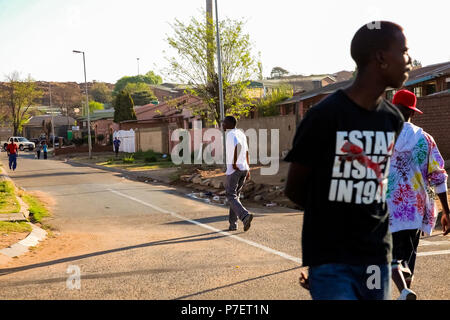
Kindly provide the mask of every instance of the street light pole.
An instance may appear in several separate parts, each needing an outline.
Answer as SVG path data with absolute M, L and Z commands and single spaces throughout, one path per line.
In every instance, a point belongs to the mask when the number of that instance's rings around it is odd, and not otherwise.
M 138 72 L 138 77 L 140 75 L 139 66 L 139 59 L 141 58 L 137 58 L 137 62 Z
M 218 11 L 217 0 L 215 0 L 216 21 L 217 43 L 217 49 L 218 71 L 219 93 L 220 115 L 221 121 L 225 120 L 224 119 L 224 111 L 223 90 L 222 70 L 221 61 L 221 50 L 220 37 L 219 22 Z
M 218 9 L 217 0 L 215 0 L 216 25 L 216 31 L 217 51 L 218 73 L 219 96 L 220 115 L 221 125 L 223 122 L 225 117 L 224 113 L 223 88 L 222 77 L 221 54 L 220 36 L 219 23 Z M 226 165 L 226 134 L 227 133 L 223 132 L 223 156 L 224 162 Z
M 88 96 L 88 90 L 86 73 L 85 54 L 85 52 L 81 51 L 73 50 L 74 53 L 82 53 L 83 55 L 84 74 L 85 82 L 86 105 L 87 110 L 88 134 L 88 143 L 89 155 L 89 159 L 91 159 L 92 158 L 91 153 L 92 148 L 91 135 L 90 115 L 89 105 Z
M 52 117 L 51 121 L 52 125 L 52 134 L 53 138 L 52 139 L 53 155 L 55 155 L 55 139 L 54 122 L 54 116 L 52 108 L 52 104 L 51 89 L 51 84 L 49 81 L 49 90 L 50 106 L 50 110 Z

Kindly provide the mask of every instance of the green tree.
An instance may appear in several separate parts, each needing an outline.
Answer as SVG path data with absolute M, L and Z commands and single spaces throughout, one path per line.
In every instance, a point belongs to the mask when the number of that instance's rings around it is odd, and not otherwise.
M 264 117 L 275 116 L 280 115 L 280 108 L 277 104 L 293 96 L 293 91 L 291 86 L 287 85 L 283 85 L 275 89 L 269 94 L 256 103 L 255 107 L 258 111 L 258 115 Z
M 96 110 L 102 110 L 104 109 L 104 105 L 102 103 L 95 101 L 91 100 L 90 102 L 89 100 L 89 109 L 91 114 Z
M 23 124 L 28 120 L 28 114 L 30 109 L 42 95 L 42 92 L 36 88 L 36 83 L 29 75 L 26 79 L 22 80 L 17 72 L 14 72 L 6 77 L 7 81 L 0 92 L 0 105 L 5 106 L 9 109 L 10 116 L 15 136 L 21 132 Z
M 203 115 L 211 123 L 217 123 L 220 119 L 218 79 L 216 72 L 211 70 L 210 62 L 213 57 L 207 52 L 216 52 L 218 46 L 214 40 L 211 44 L 211 29 L 216 35 L 215 24 L 209 19 L 203 19 L 199 21 L 193 16 L 188 24 L 178 20 L 172 25 L 173 35 L 167 38 L 168 45 L 177 53 L 173 57 L 166 54 L 166 58 L 169 63 L 169 67 L 166 71 L 168 76 L 189 85 L 186 91 L 202 99 L 206 108 L 193 110 L 195 113 Z M 232 20 L 227 18 L 219 23 L 222 54 L 222 66 L 224 105 L 226 115 L 234 115 L 238 118 L 243 115 L 247 115 L 251 108 L 251 100 L 246 90 L 250 78 L 258 74 L 258 64 L 252 53 L 252 46 L 249 35 L 243 32 L 244 22 L 239 20 Z M 217 70 L 217 62 L 215 70 Z
M 95 82 L 92 86 L 89 91 L 89 94 L 92 100 L 105 104 L 107 104 L 111 103 L 112 99 L 112 90 L 108 88 L 108 87 L 105 83 L 101 82 Z
M 162 78 L 158 75 L 157 75 L 152 71 L 148 71 L 145 75 L 131 76 L 125 76 L 118 80 L 116 83 L 113 91 L 113 95 L 115 96 L 127 86 L 127 84 L 132 83 L 155 84 L 161 84 L 162 82 Z
M 289 74 L 289 71 L 281 67 L 274 67 L 271 72 L 271 78 L 277 79 L 275 78 L 280 78 Z
M 132 98 L 130 94 L 122 90 L 114 99 L 114 122 L 118 123 L 122 121 L 131 120 L 136 120 L 136 115 L 134 109 L 134 103 Z
M 157 98 L 147 83 L 128 83 L 123 90 L 123 91 L 128 92 L 131 96 L 135 105 L 140 106 L 152 103 L 152 102 L 157 101 Z

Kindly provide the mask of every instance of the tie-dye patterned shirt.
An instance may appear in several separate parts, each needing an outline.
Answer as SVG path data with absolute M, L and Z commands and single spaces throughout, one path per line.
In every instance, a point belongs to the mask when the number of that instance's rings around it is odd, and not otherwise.
M 444 161 L 433 138 L 422 129 L 408 122 L 405 122 L 403 129 L 396 143 L 391 162 L 386 200 L 388 205 L 391 232 L 395 232 L 403 230 L 419 229 L 428 234 L 431 234 L 436 222 L 437 214 L 434 199 L 429 194 L 430 188 L 434 188 L 435 193 L 447 192 L 447 174 L 444 168 Z

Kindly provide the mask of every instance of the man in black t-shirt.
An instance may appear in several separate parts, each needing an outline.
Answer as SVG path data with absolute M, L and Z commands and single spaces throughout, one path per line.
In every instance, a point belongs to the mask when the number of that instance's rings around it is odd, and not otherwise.
M 286 195 L 305 210 L 302 238 L 303 264 L 309 267 L 309 288 L 313 299 L 339 300 L 356 299 L 390 299 L 390 269 L 392 241 L 388 228 L 389 222 L 385 200 L 390 159 L 396 139 L 402 128 L 404 119 L 396 107 L 381 97 L 387 87 L 398 88 L 403 85 L 411 68 L 411 61 L 402 28 L 395 23 L 380 21 L 376 26 L 372 24 L 361 27 L 352 40 L 351 53 L 358 70 L 356 78 L 349 88 L 337 91 L 310 109 L 298 127 L 292 149 L 284 160 L 291 162 L 286 185 Z

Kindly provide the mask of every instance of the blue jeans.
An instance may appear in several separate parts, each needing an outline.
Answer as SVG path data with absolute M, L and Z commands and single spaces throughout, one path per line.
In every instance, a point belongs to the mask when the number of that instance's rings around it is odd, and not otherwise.
M 378 265 L 358 265 L 336 264 L 323 264 L 325 265 L 314 266 L 309 268 L 309 276 L 310 292 L 313 300 L 391 300 L 391 269 L 390 264 Z
M 13 170 L 15 170 L 17 166 L 17 154 L 10 154 L 9 157 L 9 168 Z

